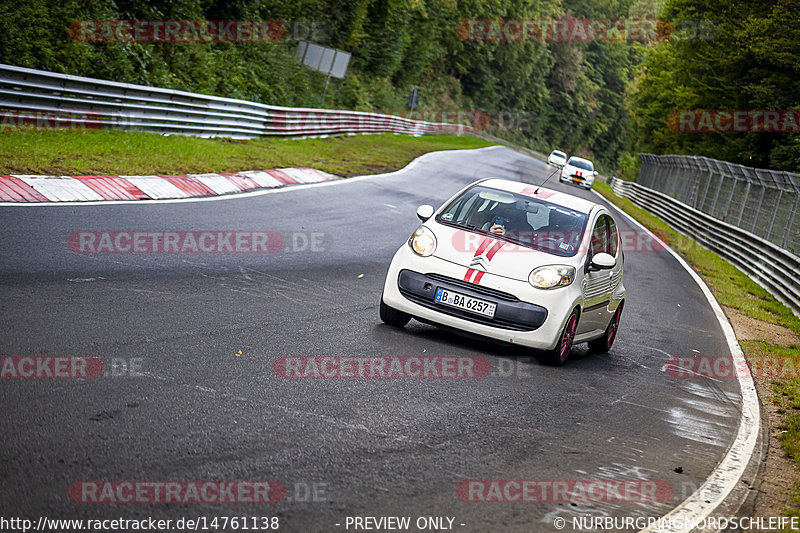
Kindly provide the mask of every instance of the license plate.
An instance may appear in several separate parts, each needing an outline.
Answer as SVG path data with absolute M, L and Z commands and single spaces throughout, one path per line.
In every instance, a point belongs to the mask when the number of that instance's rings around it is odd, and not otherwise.
M 575 183 L 579 183 L 583 182 L 583 178 L 579 177 L 573 176 L 573 182 Z
M 491 318 L 493 318 L 496 310 L 496 304 L 482 300 L 441 288 L 437 288 L 435 299 L 436 302 L 477 314 Z

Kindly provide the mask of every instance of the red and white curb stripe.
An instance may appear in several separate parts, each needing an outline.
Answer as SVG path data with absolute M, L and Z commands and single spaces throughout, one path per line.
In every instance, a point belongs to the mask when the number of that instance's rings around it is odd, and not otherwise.
M 255 170 L 231 173 L 134 176 L 109 176 L 105 175 L 77 176 L 0 175 L 0 202 L 28 203 L 33 202 L 97 202 L 108 201 L 178 199 L 197 197 L 215 196 L 238 193 L 260 189 L 276 188 L 288 185 L 317 183 L 332 180 L 339 177 L 315 169 L 303 167 L 266 170 Z

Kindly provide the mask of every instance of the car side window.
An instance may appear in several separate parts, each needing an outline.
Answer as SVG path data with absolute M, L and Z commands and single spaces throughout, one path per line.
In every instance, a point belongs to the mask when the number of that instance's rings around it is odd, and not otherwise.
M 603 215 L 607 218 L 608 230 L 608 247 L 607 251 L 612 257 L 616 257 L 618 248 L 618 237 L 616 225 L 615 221 L 609 216 Z
M 608 239 L 606 215 L 601 215 L 596 222 L 593 230 L 590 248 L 593 256 L 599 253 L 606 252 L 608 248 Z

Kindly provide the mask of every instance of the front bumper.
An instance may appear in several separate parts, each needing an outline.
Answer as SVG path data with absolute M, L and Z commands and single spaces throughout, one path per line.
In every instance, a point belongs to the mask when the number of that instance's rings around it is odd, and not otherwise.
M 562 176 L 561 179 L 562 182 L 568 182 L 588 188 L 592 188 L 594 177 L 579 176 L 574 174 L 569 176 Z
M 397 282 L 401 294 L 409 300 L 419 305 L 438 312 L 466 320 L 499 328 L 517 331 L 531 331 L 540 327 L 547 317 L 547 310 L 541 306 L 521 301 L 511 294 L 487 288 L 468 282 L 451 278 L 437 274 L 423 274 L 405 269 L 400 271 Z M 436 303 L 434 298 L 438 288 L 493 302 L 497 305 L 494 318 L 492 318 Z
M 414 253 L 404 244 L 394 256 L 388 272 L 382 297 L 384 302 L 392 308 L 409 314 L 417 319 L 488 338 L 547 351 L 555 346 L 571 311 L 580 304 L 580 289 L 575 285 L 553 290 L 538 290 L 525 281 L 515 280 L 487 273 L 483 277 L 479 285 L 463 280 L 467 268 L 433 256 L 423 258 Z M 437 287 L 448 288 L 457 292 L 498 304 L 493 319 L 435 303 L 434 298 Z

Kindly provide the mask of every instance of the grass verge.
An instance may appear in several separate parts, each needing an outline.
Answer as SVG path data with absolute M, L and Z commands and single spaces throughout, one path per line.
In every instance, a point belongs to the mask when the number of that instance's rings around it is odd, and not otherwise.
M 0 133 L 0 174 L 89 175 L 136 175 L 222 172 L 306 166 L 343 176 L 377 173 L 399 169 L 423 153 L 439 150 L 481 148 L 495 143 L 468 136 L 439 135 L 418 137 L 390 134 L 344 136 L 321 139 L 287 139 L 265 138 L 246 140 L 210 139 L 182 136 L 165 136 L 152 133 L 101 130 L 97 131 L 40 131 Z
M 743 315 L 760 321 L 782 326 L 800 334 L 800 319 L 764 289 L 731 264 L 716 254 L 702 247 L 694 240 L 679 233 L 659 218 L 633 204 L 630 200 L 617 196 L 608 184 L 595 182 L 595 190 L 657 235 L 685 258 L 702 276 L 721 305 L 734 309 Z M 797 372 L 793 371 L 789 374 L 796 377 L 788 379 L 767 380 L 777 396 L 761 401 L 769 401 L 776 405 L 781 418 L 779 439 L 787 457 L 800 469 L 800 379 L 796 378 Z M 794 370 L 800 365 L 800 346 L 792 345 L 785 347 L 762 341 L 740 340 L 739 344 L 749 361 L 769 359 Z M 784 510 L 785 516 L 800 516 L 800 483 L 790 493 L 790 503 Z M 764 377 L 754 372 L 754 378 Z

